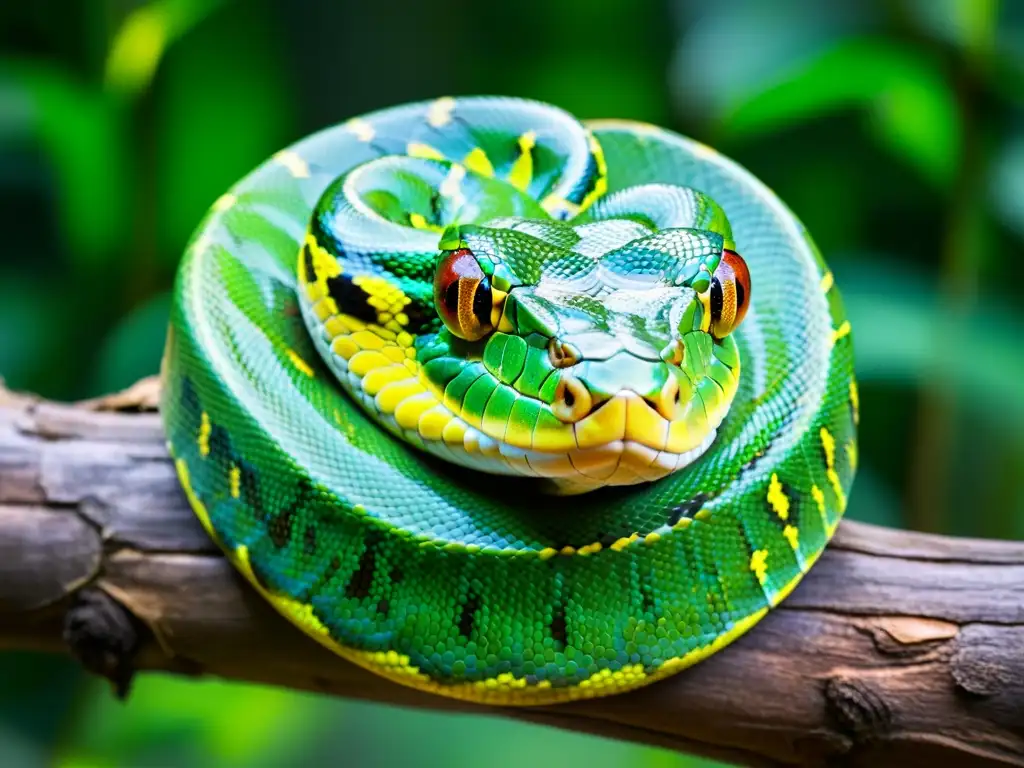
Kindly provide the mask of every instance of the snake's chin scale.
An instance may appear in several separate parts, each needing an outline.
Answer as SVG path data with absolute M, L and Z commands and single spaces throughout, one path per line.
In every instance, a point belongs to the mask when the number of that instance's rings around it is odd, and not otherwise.
M 462 446 L 454 446 L 442 441 L 425 441 L 419 431 L 402 428 L 392 416 L 378 417 L 396 435 L 432 454 L 457 465 L 492 474 L 538 478 L 545 481 L 539 487 L 546 492 L 562 495 L 575 495 L 610 486 L 628 486 L 657 481 L 683 469 L 699 459 L 713 443 L 718 431 L 713 429 L 699 445 L 685 452 L 658 451 L 633 440 L 617 440 L 594 448 L 574 449 L 561 453 L 554 453 L 518 448 L 495 440 L 472 427 L 467 428 Z M 365 396 L 359 400 L 365 404 Z
M 663 478 L 688 466 L 701 457 L 713 443 L 718 431 L 713 429 L 699 446 L 681 453 L 656 451 L 640 443 L 628 440 L 611 443 L 598 449 L 579 450 L 568 455 L 571 462 L 578 472 L 562 477 L 549 476 L 544 490 L 557 495 L 577 495 L 609 486 L 626 486 L 652 482 Z

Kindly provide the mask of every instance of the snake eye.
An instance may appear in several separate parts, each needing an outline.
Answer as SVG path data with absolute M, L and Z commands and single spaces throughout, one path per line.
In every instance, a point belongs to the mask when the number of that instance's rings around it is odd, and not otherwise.
M 453 335 L 468 341 L 475 341 L 481 339 L 493 330 L 492 317 L 493 296 L 490 281 L 469 249 L 462 248 L 445 253 L 439 263 L 435 273 L 433 289 L 435 306 L 444 324 Z
M 738 253 L 725 249 L 723 253 L 722 259 L 713 276 L 710 289 L 710 315 L 711 319 L 710 332 L 717 339 L 723 338 L 733 332 L 741 323 L 749 305 L 751 290 L 751 284 L 749 272 L 745 262 Z

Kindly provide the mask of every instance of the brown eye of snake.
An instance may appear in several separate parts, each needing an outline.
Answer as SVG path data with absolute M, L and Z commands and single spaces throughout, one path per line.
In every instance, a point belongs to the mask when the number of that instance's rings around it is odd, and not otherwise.
M 443 322 L 452 334 L 468 341 L 477 341 L 492 331 L 492 310 L 493 298 L 490 282 L 471 251 L 467 249 L 456 249 L 445 254 L 438 265 L 433 284 L 435 306 Z
M 738 253 L 726 249 L 712 280 L 710 291 L 711 334 L 716 338 L 721 339 L 733 332 L 742 322 L 750 302 L 751 284 L 749 272 L 745 262 Z

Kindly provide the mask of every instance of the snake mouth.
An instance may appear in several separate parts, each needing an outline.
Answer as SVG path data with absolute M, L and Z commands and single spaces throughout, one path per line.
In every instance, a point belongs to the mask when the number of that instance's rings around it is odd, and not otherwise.
M 457 442 L 448 441 L 442 445 L 456 462 L 475 468 L 488 467 L 488 471 L 509 475 L 519 475 L 550 480 L 556 493 L 569 494 L 585 492 L 602 486 L 631 485 L 659 480 L 687 466 L 702 456 L 712 444 L 718 430 L 709 430 L 691 449 L 680 452 L 653 448 L 643 442 L 626 438 L 607 440 L 592 446 L 549 451 L 517 447 L 489 436 L 474 427 L 466 428 Z
M 679 455 L 685 454 L 699 447 L 707 435 L 714 432 L 720 423 L 722 415 L 715 409 L 711 412 L 699 398 L 685 407 L 678 406 L 678 412 L 667 419 L 658 405 L 630 390 L 624 390 L 592 407 L 586 415 L 571 425 L 576 449 L 588 450 L 624 442 L 656 451 Z
M 687 466 L 703 455 L 712 444 L 734 396 L 738 379 L 734 372 L 728 377 L 669 375 L 660 388 L 644 395 L 626 387 L 609 396 L 593 392 L 571 368 L 560 371 L 549 409 L 555 419 L 539 421 L 532 429 L 517 429 L 511 420 L 496 429 L 485 421 L 479 423 L 469 415 L 459 415 L 474 425 L 461 448 L 470 456 L 493 465 L 500 462 L 507 466 L 506 474 L 521 474 L 548 478 L 558 494 L 580 493 L 603 486 L 636 484 L 658 480 Z
M 543 478 L 551 481 L 556 492 L 566 494 L 585 492 L 602 486 L 629 485 L 651 482 L 665 477 L 687 466 L 701 457 L 713 443 L 718 432 L 710 431 L 693 449 L 680 453 L 656 450 L 634 440 L 614 440 L 592 448 L 577 448 L 561 452 L 545 452 L 518 448 L 490 439 L 478 431 L 470 429 L 466 434 L 461 447 L 463 464 L 476 467 L 485 461 L 504 468 L 497 471 L 503 474 Z
M 657 404 L 627 389 L 592 406 L 588 399 L 587 414 L 578 420 L 525 434 L 506 427 L 502 435 L 492 432 L 482 423 L 466 427 L 446 446 L 458 462 L 471 466 L 488 465 L 489 471 L 545 478 L 552 482 L 557 493 L 568 494 L 585 492 L 606 485 L 630 485 L 658 480 L 687 466 L 704 454 L 714 441 L 721 418 L 717 411 L 707 408 L 699 398 L 677 418 L 667 419 L 659 413 Z M 452 415 L 460 422 L 464 418 Z

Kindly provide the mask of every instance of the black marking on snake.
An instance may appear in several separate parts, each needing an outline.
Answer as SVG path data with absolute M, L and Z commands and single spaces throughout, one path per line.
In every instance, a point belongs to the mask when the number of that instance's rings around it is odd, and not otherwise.
M 724 600 L 728 597 L 728 593 L 718 561 L 712 556 L 700 561 L 703 572 L 702 578 L 707 581 L 706 590 L 709 599 L 716 593 Z
M 753 456 L 742 468 L 741 475 L 751 472 L 755 469 L 764 457 L 767 448 L 761 449 L 755 452 Z
M 596 157 L 592 151 L 588 153 L 587 166 L 582 174 L 580 183 L 571 190 L 566 196 L 566 200 L 574 204 L 580 204 L 586 196 L 595 186 L 600 173 Z
M 305 275 L 307 282 L 312 283 L 318 279 L 311 250 L 308 242 L 304 242 L 302 251 Z
M 244 502 L 257 513 L 257 517 L 263 518 L 262 500 L 259 491 L 259 478 L 258 473 L 253 465 L 241 459 L 237 464 L 240 476 L 239 487 L 240 495 Z
M 403 310 L 409 319 L 406 329 L 411 335 L 420 335 L 437 329 L 440 325 L 440 320 L 436 314 L 429 313 L 422 307 L 415 303 L 410 303 Z
M 323 588 L 341 568 L 341 561 L 338 555 L 334 555 L 329 561 L 323 573 L 306 589 L 301 594 L 297 596 L 300 602 L 308 603 L 311 602 L 313 596 L 320 594 Z M 318 618 L 326 625 L 327 623 L 327 617 L 321 615 L 315 611 Z
M 707 502 L 709 498 L 707 494 L 703 493 L 699 493 L 690 499 L 675 506 L 669 511 L 669 515 L 666 522 L 669 527 L 673 526 L 679 522 L 683 517 L 691 519 L 700 511 Z
M 209 456 L 213 459 L 226 465 L 232 463 L 234 459 L 233 451 L 230 437 L 228 431 L 223 427 L 217 424 L 212 424 L 208 442 L 209 450 Z
M 389 580 L 393 586 L 399 584 L 403 581 L 405 576 L 404 572 L 400 565 L 394 564 L 389 575 Z
M 196 390 L 190 378 L 184 377 L 181 383 L 181 390 L 180 397 L 183 410 L 190 420 L 197 423 L 200 421 L 202 409 Z
M 354 283 L 351 275 L 343 274 L 327 278 L 326 283 L 328 293 L 342 312 L 365 322 L 376 322 L 377 316 L 376 310 L 369 304 L 370 294 Z
M 520 143 L 521 135 L 513 140 L 511 155 L 509 162 L 510 169 L 520 157 L 530 156 L 533 167 L 536 168 L 537 164 L 536 156 L 537 152 L 536 143 L 524 152 Z
M 755 544 L 746 524 L 742 518 L 734 518 L 733 521 L 738 532 L 739 538 L 745 549 L 745 554 L 746 562 L 750 562 L 758 548 Z M 746 575 L 757 589 L 764 589 L 753 570 L 748 568 L 745 572 Z M 716 570 L 716 576 L 718 575 Z
M 779 516 L 770 503 L 766 502 L 769 508 L 770 516 L 780 531 L 784 531 L 788 525 L 799 526 L 800 508 L 803 499 L 803 495 L 779 477 L 781 491 L 789 502 L 786 520 Z
M 308 480 L 304 478 L 299 480 L 296 496 L 291 503 L 277 514 L 269 518 L 267 522 L 268 533 L 273 544 L 280 549 L 288 545 L 291 539 L 296 514 L 308 500 L 311 494 L 311 490 Z
M 345 587 L 345 597 L 352 599 L 363 600 L 371 595 L 373 581 L 377 566 L 378 550 L 383 541 L 380 532 L 371 528 L 367 533 L 365 539 L 365 547 L 359 558 L 356 569 L 350 577 Z
M 309 523 L 305 526 L 303 544 L 303 551 L 307 556 L 311 556 L 315 555 L 318 549 L 317 532 L 316 526 L 312 523 Z
M 465 601 L 461 607 L 461 612 L 457 621 L 457 626 L 459 634 L 469 640 L 474 627 L 476 614 L 482 607 L 482 601 L 480 597 L 474 589 L 470 588 Z
M 295 510 L 293 505 L 289 505 L 284 511 L 272 517 L 268 523 L 267 529 L 271 540 L 275 547 L 282 548 L 286 546 L 290 541 L 295 514 Z
M 339 571 L 341 567 L 341 561 L 339 556 L 334 555 L 328 563 L 328 565 L 322 577 L 322 581 L 325 583 Z
M 565 608 L 561 603 L 554 606 L 550 630 L 551 637 L 555 643 L 563 648 L 567 645 L 567 624 L 565 612 Z
M 641 595 L 641 609 L 645 614 L 654 612 L 654 599 L 651 588 L 646 579 L 641 578 L 639 586 Z
M 377 613 L 378 613 L 386 618 L 390 608 L 389 602 L 387 598 L 383 598 L 378 601 L 376 609 Z

